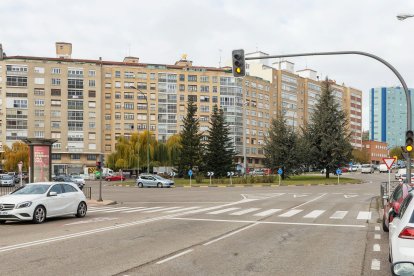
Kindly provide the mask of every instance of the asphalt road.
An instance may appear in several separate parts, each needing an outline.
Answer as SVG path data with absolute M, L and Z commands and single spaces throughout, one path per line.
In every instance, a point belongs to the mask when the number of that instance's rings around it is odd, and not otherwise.
M 364 184 L 292 187 L 224 188 L 178 188 L 166 189 L 104 186 L 103 198 L 116 200 L 119 204 L 108 206 L 89 206 L 87 217 L 80 219 L 72 217 L 49 220 L 40 226 L 27 223 L 9 223 L 0 226 L 1 275 L 389 275 L 390 267 L 388 261 L 388 235 L 380 229 L 380 213 L 378 209 L 379 182 L 387 180 L 387 174 L 363 175 Z M 98 182 L 92 183 L 93 195 L 96 199 Z

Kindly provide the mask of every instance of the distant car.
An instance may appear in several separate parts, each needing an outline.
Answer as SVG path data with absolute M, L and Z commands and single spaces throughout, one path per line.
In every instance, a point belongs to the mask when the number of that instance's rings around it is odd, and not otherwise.
M 158 175 L 146 174 L 143 174 L 139 175 L 136 181 L 136 185 L 140 188 L 147 187 L 156 187 L 161 188 L 166 187 L 170 187 L 174 185 L 173 181 L 169 179 L 166 179 Z
M 414 260 L 414 191 L 410 191 L 401 204 L 397 203 L 395 207 L 396 216 L 389 226 L 389 259 L 392 264 L 399 262 L 405 262 Z M 410 274 L 403 273 L 399 275 L 414 275 Z
M 79 175 L 72 175 L 71 178 L 72 179 L 74 183 L 76 183 L 81 190 L 82 190 L 84 185 L 85 185 L 85 179 L 84 179 Z
M 363 164 L 361 168 L 361 173 L 370 173 L 370 174 L 374 173 L 374 169 L 371 164 Z
M 382 173 L 387 173 L 388 171 L 387 165 L 385 164 L 380 164 L 379 167 L 379 172 Z
M 120 180 L 124 181 L 126 178 L 124 176 L 118 175 L 110 175 L 112 176 L 107 176 L 106 175 L 105 180 L 109 182 L 112 181 L 122 181 Z
M 347 167 L 342 167 L 340 168 L 342 172 L 342 173 L 346 173 L 349 172 L 349 168 Z
M 10 175 L 1 175 L 0 178 L 0 186 L 15 186 L 14 176 Z
M 356 172 L 358 170 L 358 166 L 357 165 L 354 165 L 350 166 L 349 170 L 352 172 Z
M 398 180 L 400 179 L 403 174 L 406 174 L 406 170 L 404 167 L 403 169 L 399 169 L 395 175 L 395 179 Z

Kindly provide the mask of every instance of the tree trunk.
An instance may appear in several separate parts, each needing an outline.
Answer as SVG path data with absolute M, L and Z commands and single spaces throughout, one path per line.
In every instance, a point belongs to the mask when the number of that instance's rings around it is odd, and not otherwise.
M 325 168 L 326 172 L 325 170 L 326 177 L 327 179 L 331 178 L 329 176 L 329 168 Z

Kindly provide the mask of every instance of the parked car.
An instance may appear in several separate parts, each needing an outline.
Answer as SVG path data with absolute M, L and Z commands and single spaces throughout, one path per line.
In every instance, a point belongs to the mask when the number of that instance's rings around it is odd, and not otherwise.
M 4 174 L 0 176 L 0 186 L 15 186 L 14 177 L 10 175 Z
M 84 179 L 79 175 L 72 175 L 71 178 L 72 179 L 74 183 L 76 183 L 81 190 L 82 190 L 85 184 L 85 179 Z
M 136 181 L 136 183 L 139 188 L 148 187 L 156 187 L 161 188 L 166 187 L 170 187 L 174 185 L 174 183 L 172 180 L 163 178 L 163 177 L 157 175 L 147 174 L 142 174 L 140 175 L 139 175 Z
M 391 263 L 403 262 L 412 261 L 414 258 L 414 200 L 412 200 L 414 196 L 414 191 L 410 191 L 401 204 L 396 203 L 394 212 L 396 213 L 394 220 L 390 223 L 389 228 L 389 259 Z
M 406 170 L 405 168 L 403 169 L 399 169 L 395 175 L 395 179 L 397 180 L 400 179 L 403 174 L 406 174 Z
M 388 171 L 387 165 L 385 164 L 380 164 L 379 167 L 379 172 L 382 173 L 387 173 Z M 391 170 L 390 172 L 392 172 Z
M 109 182 L 112 181 L 122 181 L 120 180 L 124 181 L 126 178 L 124 176 L 118 175 L 109 175 L 111 176 L 107 176 L 106 175 L 105 180 Z
M 388 199 L 386 204 L 384 204 L 384 211 L 382 223 L 382 227 L 384 232 L 388 232 L 389 230 L 389 223 L 393 221 L 393 220 L 396 215 L 396 211 L 395 213 L 396 206 L 401 205 L 402 202 L 409 193 L 409 192 L 412 188 L 413 187 L 403 183 L 400 183 L 400 184 L 396 186 L 394 190 Z
M 409 183 L 408 179 L 407 181 L 407 176 L 408 175 L 404 174 L 399 178 L 399 182 L 402 183 Z M 411 183 L 414 183 L 414 173 L 412 173 L 411 176 Z
M 353 165 L 349 167 L 349 171 L 354 172 L 356 172 L 358 170 L 358 166 L 357 165 Z
M 77 217 L 85 217 L 87 210 L 86 198 L 84 194 L 75 184 L 69 183 L 40 182 L 25 185 L 8 195 L 0 197 L 0 223 L 4 223 L 7 221 L 32 221 L 38 224 L 43 223 L 47 218 L 68 215 L 74 215 Z
M 346 173 L 349 172 L 349 168 L 347 167 L 342 167 L 340 168 L 342 172 L 342 173 Z
M 374 169 L 371 164 L 363 164 L 361 168 L 361 173 L 370 173 L 370 174 L 374 173 Z

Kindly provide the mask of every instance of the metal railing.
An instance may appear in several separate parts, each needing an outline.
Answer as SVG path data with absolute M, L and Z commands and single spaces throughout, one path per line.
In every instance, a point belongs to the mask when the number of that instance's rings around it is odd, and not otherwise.
M 88 187 L 84 186 L 82 190 L 85 195 L 87 199 L 91 199 L 91 193 L 92 195 L 91 188 L 92 187 Z

